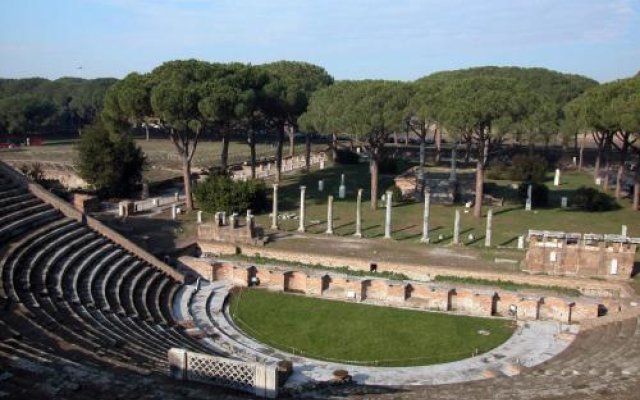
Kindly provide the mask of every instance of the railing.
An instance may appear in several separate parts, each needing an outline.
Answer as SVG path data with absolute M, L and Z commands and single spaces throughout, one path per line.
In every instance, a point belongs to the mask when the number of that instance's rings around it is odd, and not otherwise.
M 176 348 L 171 348 L 168 353 L 169 365 L 169 375 L 173 378 L 183 380 L 200 382 L 246 392 L 265 398 L 276 399 L 278 390 L 277 367 L 272 365 L 234 360 L 184 350 Z

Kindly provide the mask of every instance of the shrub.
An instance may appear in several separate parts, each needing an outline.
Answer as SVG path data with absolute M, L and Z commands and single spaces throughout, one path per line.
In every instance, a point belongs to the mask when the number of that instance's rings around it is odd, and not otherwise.
M 354 165 L 359 163 L 360 159 L 359 154 L 349 150 L 344 150 L 336 150 L 336 155 L 335 162 L 339 164 L 348 165 Z
M 209 175 L 205 181 L 197 185 L 194 190 L 194 195 L 199 204 L 200 208 L 211 213 L 219 211 L 225 211 L 229 213 L 235 212 L 240 213 L 250 209 L 257 212 L 265 210 L 267 206 L 267 194 L 266 187 L 263 181 L 259 180 L 249 180 L 245 182 L 236 182 L 224 175 Z
M 403 195 L 401 190 L 398 186 L 394 185 L 388 187 L 385 191 L 385 196 L 387 191 L 391 191 L 393 193 L 392 197 L 394 203 L 400 203 L 404 202 L 404 200 Z
M 486 178 L 492 180 L 507 180 L 511 179 L 511 167 L 504 162 L 499 160 L 494 160 L 489 163 L 486 175 Z
M 599 191 L 599 190 L 582 186 L 578 189 L 576 191 L 573 196 L 572 201 L 573 206 L 577 208 L 592 212 L 603 211 L 608 211 L 617 208 L 617 204 L 614 199 L 605 193 Z
M 142 150 L 127 136 L 112 137 L 102 123 L 99 122 L 85 129 L 77 146 L 78 158 L 76 165 L 80 176 L 97 190 L 98 194 L 105 196 L 126 196 L 131 194 L 142 180 L 142 173 L 146 160 Z
M 539 183 L 545 180 L 548 164 L 544 157 L 537 155 L 530 156 L 522 154 L 517 154 L 512 159 L 512 164 L 509 170 L 509 179 L 516 181 L 526 181 Z
M 548 205 L 549 189 L 545 184 L 538 183 L 524 182 L 518 186 L 518 197 L 523 203 L 526 202 L 529 183 L 532 185 L 532 206 L 537 207 L 544 207 Z

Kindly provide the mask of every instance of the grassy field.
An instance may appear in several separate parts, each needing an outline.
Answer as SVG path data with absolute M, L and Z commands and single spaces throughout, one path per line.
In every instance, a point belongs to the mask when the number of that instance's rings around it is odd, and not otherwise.
M 508 200 L 515 194 L 509 181 L 488 181 L 491 193 L 506 195 L 507 201 L 503 207 L 493 207 L 493 246 L 516 246 L 517 236 L 525 234 L 530 229 L 555 230 L 586 233 L 619 233 L 623 224 L 627 224 L 629 236 L 640 236 L 640 212 L 630 210 L 630 200 L 619 200 L 620 208 L 613 211 L 594 213 L 560 208 L 560 199 L 563 195 L 571 198 L 572 192 L 582 185 L 594 186 L 591 177 L 584 173 L 568 172 L 563 175 L 563 185 L 556 187 L 547 181 L 550 191 L 550 207 L 535 209 L 530 212 L 525 211 L 523 204 Z M 299 185 L 307 185 L 307 221 L 309 233 L 323 233 L 326 228 L 326 207 L 328 194 L 334 194 L 334 229 L 337 235 L 352 235 L 355 230 L 355 196 L 358 188 L 365 188 L 366 195 L 369 187 L 368 165 L 361 164 L 356 166 L 337 166 L 302 176 L 288 176 L 281 185 L 279 201 L 281 212 L 297 213 L 299 202 Z M 461 209 L 461 238 L 467 246 L 484 247 L 485 218 L 474 218 L 470 210 L 464 210 L 464 206 L 431 205 L 430 234 L 433 244 L 449 244 L 452 238 L 455 209 Z M 417 243 L 421 235 L 422 223 L 422 204 L 411 202 L 393 205 L 392 237 L 399 242 Z M 368 199 L 363 204 L 363 237 L 382 238 L 384 231 L 384 209 L 370 210 Z M 341 174 L 346 174 L 347 198 L 343 200 L 336 198 Z M 281 223 L 282 230 L 294 232 L 298 225 L 298 220 L 286 220 Z M 380 185 L 382 189 L 392 185 L 392 176 L 383 176 Z M 262 226 L 270 226 L 268 214 L 257 217 Z M 320 178 L 325 180 L 325 192 L 319 192 L 317 182 Z M 473 234 L 474 240 L 468 240 L 469 234 Z M 440 234 L 444 239 L 438 241 Z
M 231 311 L 235 322 L 246 332 L 257 339 L 276 348 L 313 358 L 346 363 L 388 366 L 405 366 L 426 365 L 452 361 L 470 357 L 476 352 L 482 353 L 496 347 L 508 339 L 514 331 L 511 321 L 432 313 L 318 299 L 288 294 L 267 292 L 260 290 L 246 290 L 232 298 Z M 478 334 L 478 330 L 488 330 L 491 334 L 486 336 Z
M 142 139 L 136 139 L 136 143 L 142 148 L 149 162 L 149 167 L 144 173 L 145 179 L 154 182 L 181 176 L 181 163 L 173 144 L 167 139 L 153 139 L 149 141 Z M 23 147 L 15 149 L 0 149 L 0 159 L 7 161 L 16 160 L 27 162 L 49 162 L 73 165 L 76 157 L 75 145 L 78 140 L 71 139 L 67 140 L 47 142 L 44 146 Z M 199 143 L 192 165 L 197 168 L 214 166 L 220 163 L 221 142 L 203 140 Z M 248 161 L 250 156 L 250 148 L 246 143 L 239 141 L 231 141 L 229 148 L 229 163 L 233 164 Z M 257 159 L 273 157 L 276 150 L 268 143 L 257 143 L 256 147 Z M 304 144 L 302 140 L 298 140 L 295 147 L 295 154 L 304 154 Z M 314 144 L 311 148 L 315 151 L 326 148 L 325 145 Z M 284 147 L 284 154 L 289 155 L 288 141 Z

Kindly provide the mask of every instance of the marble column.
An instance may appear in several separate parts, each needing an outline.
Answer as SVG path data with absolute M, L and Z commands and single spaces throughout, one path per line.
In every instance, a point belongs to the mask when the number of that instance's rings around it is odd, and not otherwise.
M 453 244 L 459 244 L 460 222 L 460 211 L 456 209 L 455 212 L 454 224 L 453 237 Z
M 492 223 L 493 213 L 492 209 L 489 209 L 487 215 L 486 226 L 485 243 L 485 247 L 491 247 L 491 243 L 492 237 L 491 238 L 492 232 Z
M 429 229 L 430 207 L 430 191 L 426 190 L 424 194 L 424 202 L 423 225 L 423 229 L 422 236 L 420 241 L 423 243 L 430 243 L 429 234 Z
M 272 210 L 272 218 L 271 229 L 277 230 L 279 228 L 278 225 L 278 184 L 273 184 L 273 189 Z
M 200 224 L 202 223 L 202 213 L 204 213 L 200 210 L 198 211 L 197 212 L 197 223 Z
M 333 230 L 333 196 L 329 194 L 328 198 L 327 211 L 327 228 L 325 232 L 326 234 L 333 235 L 334 231 Z
M 356 231 L 354 235 L 356 237 L 361 238 L 362 236 L 362 224 L 361 211 L 362 197 L 363 189 L 358 189 L 357 195 L 356 212 Z
M 299 224 L 298 231 L 303 233 L 306 231 L 305 224 L 305 196 L 306 186 L 300 186 L 300 203 Z
M 391 239 L 391 212 L 392 204 L 393 198 L 392 200 L 393 192 L 391 191 L 387 191 L 386 194 L 386 206 L 385 225 L 385 229 L 384 238 L 389 239 Z

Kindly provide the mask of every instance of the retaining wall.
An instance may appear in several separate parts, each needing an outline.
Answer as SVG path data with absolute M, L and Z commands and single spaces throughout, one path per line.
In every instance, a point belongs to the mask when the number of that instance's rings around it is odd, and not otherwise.
M 214 262 L 210 267 L 219 271 L 230 271 L 223 274 L 219 273 L 213 274 L 218 279 L 233 279 L 234 284 L 241 286 L 250 286 L 256 284 L 250 279 L 254 276 L 258 278 L 257 286 L 268 290 L 300 293 L 310 296 L 337 299 L 349 301 L 365 301 L 375 304 L 438 311 L 454 311 L 460 314 L 485 317 L 494 316 L 512 316 L 525 320 L 552 320 L 564 323 L 579 322 L 598 317 L 599 303 L 588 299 L 578 299 L 520 293 L 497 289 L 469 287 L 453 287 L 436 283 L 408 281 L 397 281 L 373 278 L 360 279 L 347 277 L 339 274 L 318 273 L 282 268 L 242 265 L 226 262 Z M 192 272 L 198 274 L 204 261 L 200 259 L 185 256 L 180 258 L 180 262 L 187 267 L 193 265 Z

